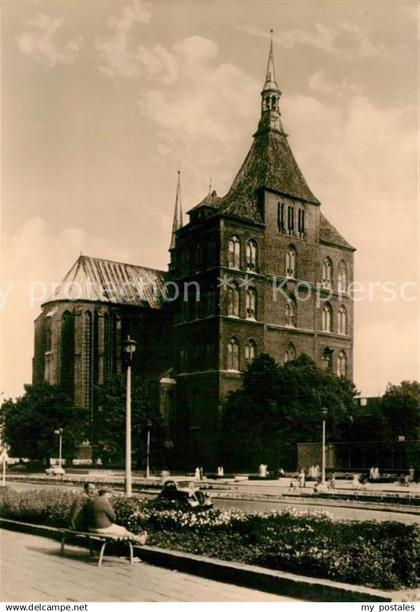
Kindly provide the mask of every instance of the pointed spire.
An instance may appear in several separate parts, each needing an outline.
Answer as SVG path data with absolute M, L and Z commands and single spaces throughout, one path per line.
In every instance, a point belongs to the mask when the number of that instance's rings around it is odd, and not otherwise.
M 274 63 L 273 48 L 273 29 L 270 30 L 271 35 L 270 44 L 269 55 L 267 65 L 266 77 L 264 86 L 263 90 L 271 89 L 272 90 L 278 90 L 279 88 L 276 80 Z
M 170 249 L 175 248 L 176 238 L 176 232 L 182 227 L 183 223 L 182 207 L 181 196 L 181 191 L 180 170 L 178 170 L 178 175 L 176 196 L 173 222 Z
M 273 30 L 270 30 L 271 36 L 265 83 L 262 91 L 261 92 L 262 99 L 261 108 L 261 117 L 258 128 L 258 132 L 261 132 L 267 129 L 272 129 L 280 133 L 284 134 L 283 128 L 281 123 L 280 114 L 281 116 L 279 105 L 281 93 L 276 80 L 274 63 L 273 42 Z

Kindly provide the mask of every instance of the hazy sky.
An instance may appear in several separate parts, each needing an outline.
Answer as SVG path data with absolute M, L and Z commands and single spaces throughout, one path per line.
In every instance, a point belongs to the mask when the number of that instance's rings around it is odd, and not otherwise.
M 419 351 L 417 150 L 418 146 L 417 109 L 417 3 L 413 1 L 229 1 L 81 1 L 2 0 L 2 260 L 2 338 L 1 387 L 6 396 L 20 394 L 23 383 L 30 382 L 33 347 L 33 322 L 45 297 L 43 285 L 60 281 L 82 250 L 86 254 L 166 269 L 178 165 L 182 170 L 183 210 L 191 208 L 207 194 L 210 176 L 217 193 L 224 195 L 250 146 L 259 116 L 259 101 L 265 73 L 269 28 L 274 28 L 277 79 L 282 90 L 281 115 L 294 153 L 312 191 L 320 199 L 324 213 L 357 249 L 355 275 L 366 289 L 356 306 L 355 381 L 362 394 L 378 394 L 388 383 L 419 377 Z M 398 299 L 391 299 L 388 281 L 397 291 Z

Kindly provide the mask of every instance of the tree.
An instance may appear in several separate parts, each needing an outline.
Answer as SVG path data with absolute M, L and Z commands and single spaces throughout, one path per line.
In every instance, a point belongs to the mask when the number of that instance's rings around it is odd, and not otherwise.
M 94 415 L 93 442 L 95 450 L 95 456 L 99 456 L 106 463 L 123 464 L 125 456 L 125 429 L 126 407 L 126 379 L 124 375 L 117 375 L 96 388 L 97 407 Z M 156 403 L 151 401 L 147 395 L 144 383 L 141 378 L 133 376 L 131 400 L 132 406 L 132 451 L 139 467 L 145 465 L 146 457 L 146 451 L 147 429 L 150 428 L 151 443 L 150 448 L 152 465 L 160 465 L 162 460 L 161 454 L 164 438 L 164 427 L 162 418 Z
M 11 446 L 10 454 L 19 457 L 27 457 L 33 460 L 47 461 L 51 456 L 58 456 L 58 436 L 54 433 L 58 428 L 63 428 L 63 458 L 72 459 L 76 453 L 78 445 L 83 441 L 87 428 L 87 415 L 85 409 L 75 406 L 69 396 L 57 386 L 44 383 L 37 385 L 25 385 L 25 395 L 15 400 L 8 399 L 1 405 L 0 416 L 5 441 Z
M 382 412 L 389 435 L 393 440 L 397 440 L 399 436 L 404 436 L 407 441 L 420 439 L 420 382 L 411 381 L 403 381 L 398 385 L 393 385 L 389 384 L 383 397 L 381 403 Z
M 326 407 L 328 411 L 328 429 L 330 437 L 336 440 L 345 436 L 349 426 L 356 391 L 353 383 L 320 368 L 305 354 L 283 366 L 278 365 L 269 355 L 263 354 L 253 361 L 245 373 L 243 387 L 229 396 L 225 405 L 222 419 L 221 438 L 221 459 L 227 466 L 254 469 L 261 462 L 293 469 L 296 464 L 296 443 L 301 442 L 319 442 L 321 433 L 321 407 Z

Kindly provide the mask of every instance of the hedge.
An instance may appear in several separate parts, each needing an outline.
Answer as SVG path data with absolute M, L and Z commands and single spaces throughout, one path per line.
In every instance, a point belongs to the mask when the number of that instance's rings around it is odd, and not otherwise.
M 112 499 L 118 522 L 136 533 L 146 528 L 150 535 L 149 544 L 156 546 L 297 573 L 309 576 L 329 579 L 384 589 L 415 588 L 420 584 L 420 527 L 397 522 L 353 521 L 333 521 L 325 513 L 301 512 L 291 509 L 279 512 L 246 514 L 237 510 L 222 510 L 214 509 L 204 512 L 161 509 L 156 502 L 129 498 L 119 497 Z M 77 494 L 56 489 L 16 492 L 6 487 L 0 491 L 0 516 L 32 523 L 61 527 L 66 526 L 70 506 Z

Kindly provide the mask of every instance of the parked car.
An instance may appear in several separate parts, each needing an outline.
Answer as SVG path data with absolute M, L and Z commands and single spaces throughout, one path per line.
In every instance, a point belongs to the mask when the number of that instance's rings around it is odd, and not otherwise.
M 209 494 L 201 490 L 194 482 L 188 481 L 183 481 L 167 480 L 164 484 L 162 489 L 157 498 L 157 501 L 162 503 L 165 507 L 173 507 L 199 509 L 202 510 L 213 508 L 213 503 Z
M 64 475 L 65 473 L 65 471 L 63 467 L 62 466 L 54 465 L 45 470 L 46 474 L 55 476 Z

